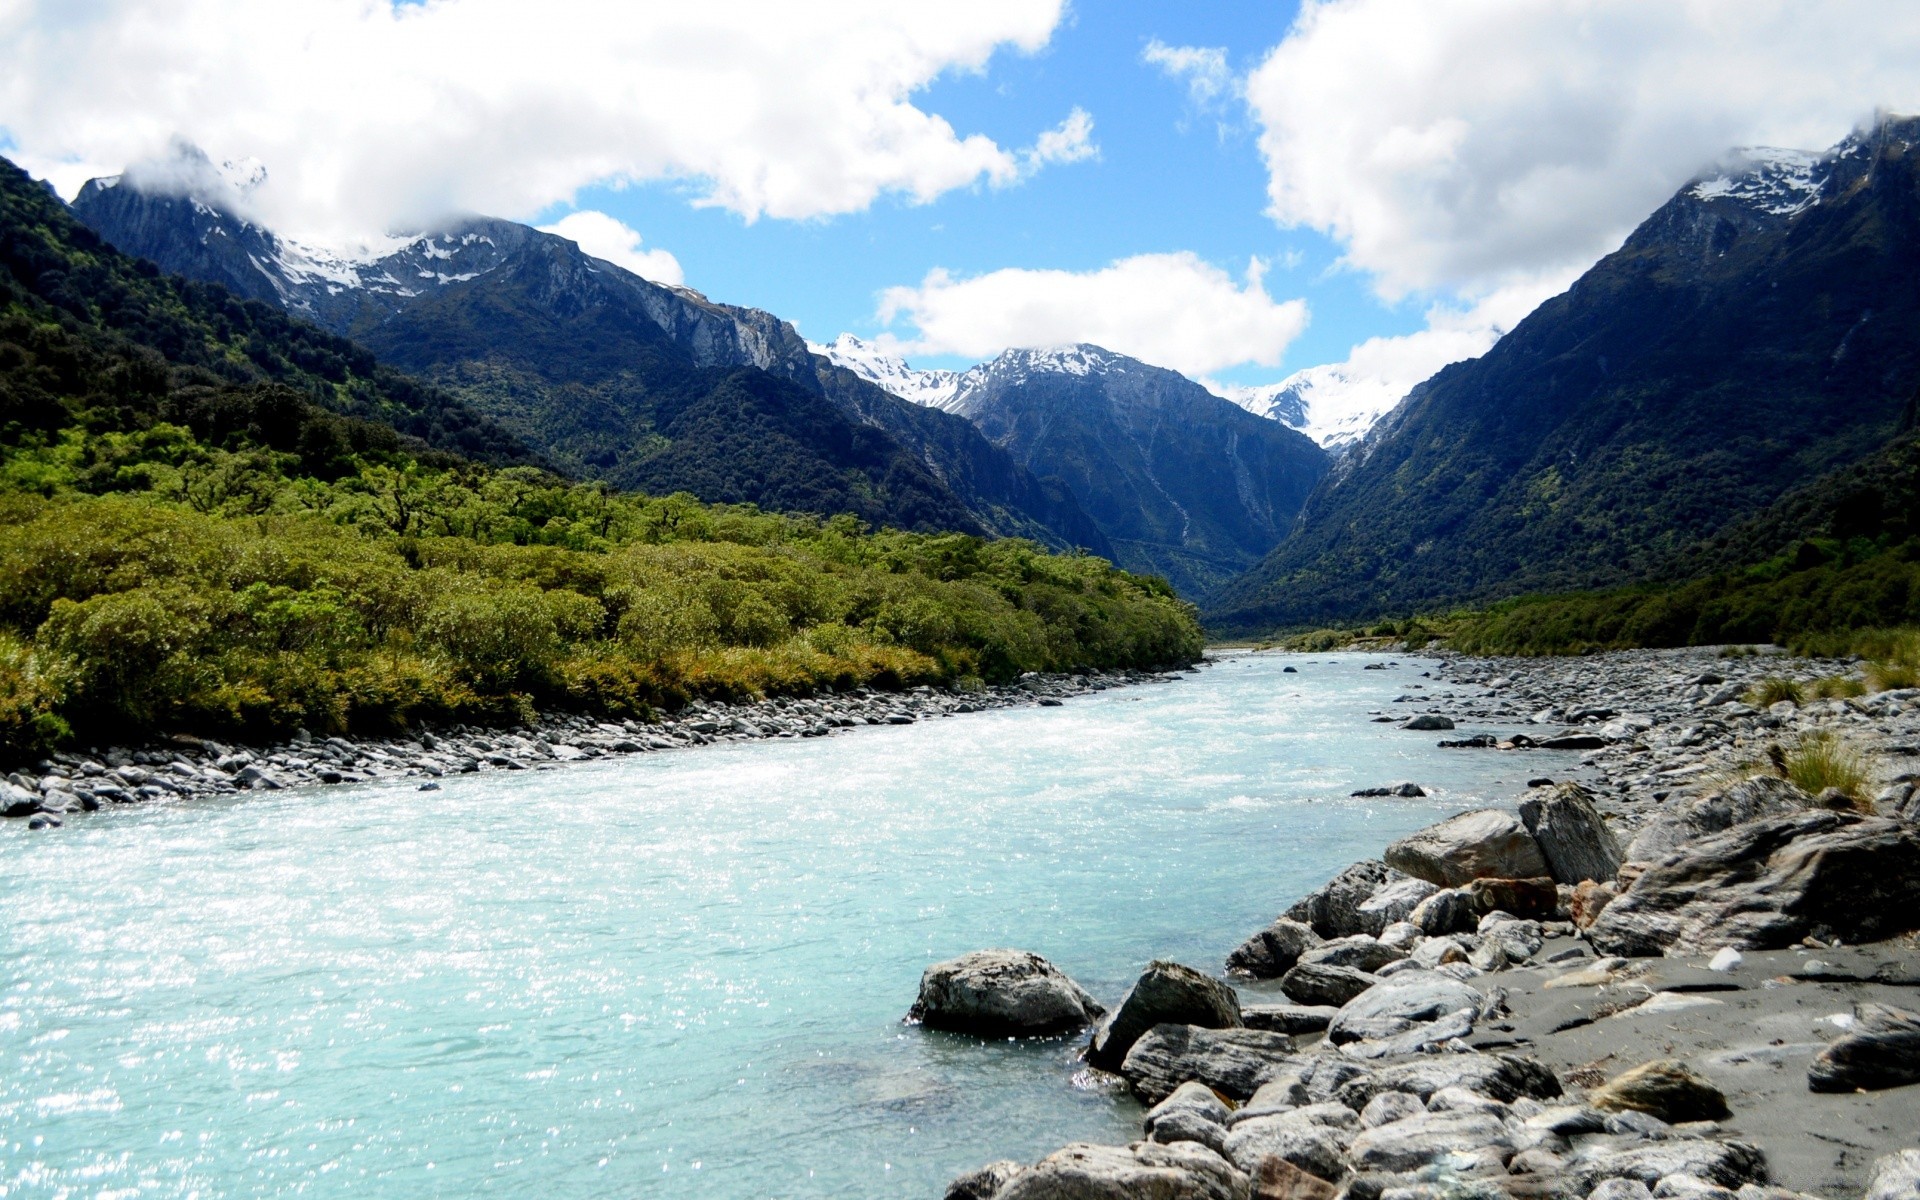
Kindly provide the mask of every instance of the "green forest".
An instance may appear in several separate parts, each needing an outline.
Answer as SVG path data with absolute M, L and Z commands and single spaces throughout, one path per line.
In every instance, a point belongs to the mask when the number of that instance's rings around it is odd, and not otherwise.
M 1093 556 L 1051 554 L 1026 541 L 870 529 L 851 515 L 792 515 L 623 493 L 558 477 L 447 394 L 387 371 L 354 346 L 214 287 L 172 279 L 103 245 L 11 166 L 0 181 L 0 748 L 15 756 L 60 743 L 179 731 L 259 739 L 293 730 L 378 733 L 440 721 L 522 721 L 543 707 L 637 715 L 696 696 L 732 697 L 857 686 L 977 685 L 1034 670 L 1168 665 L 1193 660 L 1203 641 L 1193 611 L 1160 580 L 1132 576 Z

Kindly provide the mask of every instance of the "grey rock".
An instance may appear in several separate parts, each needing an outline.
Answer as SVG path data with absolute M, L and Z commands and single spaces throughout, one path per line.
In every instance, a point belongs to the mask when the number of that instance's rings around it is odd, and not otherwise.
M 1299 955 L 1298 962 L 1346 967 L 1372 974 L 1388 964 L 1407 957 L 1406 951 L 1385 945 L 1376 938 L 1365 934 L 1357 934 L 1324 942 Z
M 1538 844 L 1555 881 L 1573 885 L 1585 880 L 1605 881 L 1615 878 L 1622 858 L 1621 846 L 1594 804 L 1590 793 L 1576 784 L 1565 784 L 1544 797 L 1530 798 L 1519 804 L 1519 818 Z
M 1498 1117 L 1471 1111 L 1423 1112 L 1371 1128 L 1356 1137 L 1349 1148 L 1349 1156 L 1356 1169 L 1392 1172 L 1411 1172 L 1442 1161 L 1455 1154 L 1469 1153 L 1491 1148 L 1511 1154 L 1513 1147 L 1504 1123 Z
M 1025 1169 L 1023 1165 L 1009 1160 L 1002 1160 L 982 1167 L 958 1177 L 949 1184 L 944 1194 L 944 1200 L 993 1200 L 1008 1183 Z
M 1809 1089 L 1815 1092 L 1834 1093 L 1891 1088 L 1920 1082 L 1920 1014 L 1878 1003 L 1856 1004 L 1854 1025 L 1817 1054 L 1808 1069 Z
M 1690 843 L 1753 821 L 1796 814 L 1813 805 L 1812 797 L 1786 780 L 1774 776 L 1758 775 L 1690 802 L 1677 813 L 1661 815 L 1642 826 L 1624 853 L 1624 861 L 1655 862 L 1686 848 Z
M 1460 1053 L 1412 1061 L 1382 1068 L 1343 1083 L 1334 1098 L 1359 1111 L 1374 1097 L 1388 1091 L 1403 1091 L 1419 1097 L 1423 1102 L 1435 1092 L 1455 1085 L 1509 1103 L 1523 1096 L 1539 1100 L 1552 1099 L 1562 1094 L 1559 1081 L 1547 1067 L 1533 1059 L 1515 1055 Z
M 1920 1149 L 1904 1149 L 1876 1160 L 1868 1179 L 1864 1200 L 1917 1200 L 1920 1196 Z
M 1427 880 L 1413 878 L 1393 878 L 1384 884 L 1357 908 L 1356 915 L 1366 925 L 1366 932 L 1377 935 L 1393 924 L 1407 920 L 1420 904 L 1440 890 Z
M 1104 1009 L 1081 987 L 1043 957 L 1026 951 L 999 949 L 974 952 L 925 968 L 917 998 L 908 1016 L 930 1028 L 993 1036 L 1044 1034 L 1084 1026 L 1104 1014 Z
M 1383 1036 L 1369 1035 L 1363 1040 L 1349 1042 L 1342 1046 L 1342 1051 L 1355 1057 L 1373 1059 L 1434 1052 L 1471 1035 L 1475 1027 L 1476 1015 L 1473 1010 L 1454 1010 L 1432 1021 L 1421 1023 L 1396 1022 L 1406 1027 Z
M 1398 726 L 1403 730 L 1416 731 L 1442 731 L 1455 729 L 1455 723 L 1448 717 L 1432 714 L 1423 714 L 1414 717 Z
M 1419 1098 L 1408 1093 L 1395 1091 L 1381 1093 L 1368 1102 L 1360 1114 L 1360 1124 L 1369 1129 L 1401 1120 L 1425 1111 L 1424 1105 Z
M 1305 1005 L 1344 1005 L 1379 982 L 1376 976 L 1352 968 L 1302 961 L 1281 978 L 1281 989 L 1291 999 Z
M 1282 1067 L 1255 1091 L 1252 1097 L 1229 1115 L 1228 1126 L 1260 1116 L 1271 1116 L 1294 1111 L 1314 1104 L 1300 1078 L 1300 1064 L 1297 1060 Z
M 1145 1115 L 1142 1128 L 1148 1139 L 1158 1142 L 1195 1141 L 1222 1152 L 1227 1133 L 1227 1123 L 1231 1114 L 1212 1089 L 1196 1081 L 1189 1081 L 1182 1084 Z
M 1857 944 L 1907 930 L 1920 900 L 1920 829 L 1900 822 L 1821 810 L 1747 823 L 1705 839 L 1647 868 L 1624 894 L 1607 905 L 1587 932 L 1590 942 L 1603 953 L 1627 956 L 1709 952 L 1728 945 L 1740 949 L 1770 949 L 1790 945 L 1810 935 Z
M 1380 983 L 1355 997 L 1342 1007 L 1327 1029 L 1328 1041 L 1338 1044 L 1370 1036 L 1364 1023 L 1383 1019 L 1404 1022 L 1403 1027 L 1387 1032 L 1388 1037 L 1418 1023 L 1433 1021 L 1447 1014 L 1464 1009 L 1478 1013 L 1488 999 L 1481 991 L 1448 976 L 1427 971 L 1401 973 Z
M 1652 1193 L 1656 1200 L 1741 1200 L 1737 1192 L 1691 1175 L 1679 1174 L 1665 1177 L 1655 1186 Z
M 1242 1009 L 1243 1024 L 1248 1028 L 1298 1035 L 1324 1031 L 1340 1009 L 1329 1005 L 1245 1005 Z
M 1512 1106 L 1458 1086 L 1450 1086 L 1434 1092 L 1426 1101 L 1426 1110 L 1432 1112 L 1449 1112 L 1470 1111 L 1486 1114 L 1505 1120 Z
M 1418 928 L 1422 934 L 1431 938 L 1449 934 L 1473 932 L 1476 928 L 1480 915 L 1474 895 L 1467 888 L 1449 888 L 1437 891 L 1419 904 L 1409 915 L 1408 920 Z
M 1242 1027 L 1238 996 L 1228 985 L 1181 964 L 1161 960 L 1152 962 L 1111 1013 L 1104 1018 L 1094 1032 L 1086 1057 L 1090 1065 L 1102 1070 L 1118 1072 L 1136 1041 L 1153 1027 L 1164 1024 L 1196 1026 L 1217 1029 Z
M 1163 1145 L 1145 1141 L 1129 1147 L 1082 1144 L 1069 1145 L 1020 1172 L 996 1194 L 994 1200 L 1251 1200 L 1252 1180 L 1217 1153 L 1193 1141 Z
M 1238 1168 L 1251 1174 L 1257 1171 L 1262 1160 L 1269 1156 L 1278 1157 L 1310 1175 L 1329 1181 L 1336 1181 L 1345 1173 L 1343 1155 L 1348 1139 L 1338 1130 L 1324 1125 L 1292 1119 L 1292 1113 L 1244 1120 L 1236 1124 L 1227 1137 L 1223 1152 Z
M 1624 1178 L 1602 1180 L 1589 1194 L 1587 1200 L 1651 1200 L 1652 1194 L 1647 1184 L 1637 1179 Z
M 1212 1029 L 1187 1025 L 1167 1024 L 1155 1026 L 1135 1042 L 1118 1071 L 1141 1098 L 1153 1104 L 1171 1095 L 1183 1082 L 1196 1081 L 1234 1100 L 1247 1100 L 1284 1065 L 1294 1052 L 1293 1038 L 1284 1034 L 1242 1028 Z
M 1283 916 L 1230 953 L 1226 963 L 1229 972 L 1258 979 L 1278 978 L 1293 966 L 1303 952 L 1321 944 L 1322 938 L 1306 923 Z
M 1460 887 L 1479 877 L 1511 879 L 1547 875 L 1548 869 L 1539 846 L 1516 815 L 1495 808 L 1464 812 L 1392 843 L 1384 856 L 1388 867 L 1444 887 Z
M 1755 1147 L 1739 1142 L 1722 1142 L 1703 1139 L 1676 1139 L 1615 1145 L 1598 1140 L 1581 1145 L 1568 1165 L 1568 1176 L 1578 1187 L 1589 1192 L 1605 1179 L 1634 1179 L 1650 1187 L 1668 1175 L 1689 1174 L 1732 1189 L 1746 1183 L 1764 1182 L 1767 1177 L 1766 1157 Z
M 1388 882 L 1390 873 L 1384 864 L 1374 859 L 1352 864 L 1333 879 L 1297 902 L 1284 914 L 1286 918 L 1306 924 L 1323 938 L 1335 938 L 1357 933 L 1374 933 L 1367 919 L 1359 913 L 1360 907 Z

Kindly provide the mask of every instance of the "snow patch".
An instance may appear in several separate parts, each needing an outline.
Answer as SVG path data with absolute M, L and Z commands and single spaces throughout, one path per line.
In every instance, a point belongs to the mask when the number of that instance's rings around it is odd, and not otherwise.
M 948 370 L 918 370 L 877 344 L 843 332 L 831 344 L 808 343 L 812 352 L 899 397 L 925 406 L 949 410 L 957 399 L 962 373 Z
M 1302 369 L 1277 383 L 1257 386 L 1211 385 L 1215 393 L 1256 415 L 1272 418 L 1307 436 L 1328 450 L 1347 447 L 1359 441 L 1404 398 L 1406 389 L 1389 380 L 1352 374 L 1341 364 L 1329 364 Z
M 1819 203 L 1829 178 L 1834 155 L 1805 151 L 1764 147 L 1740 148 L 1735 160 L 1713 174 L 1695 182 L 1688 194 L 1702 201 L 1729 200 L 1739 202 L 1775 216 L 1793 217 Z

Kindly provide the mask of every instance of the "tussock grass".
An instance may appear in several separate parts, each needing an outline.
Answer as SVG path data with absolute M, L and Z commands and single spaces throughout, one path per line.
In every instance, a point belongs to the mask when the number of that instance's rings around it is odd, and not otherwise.
M 1860 677 L 1844 675 L 1819 678 L 1810 685 L 1811 697 L 1818 699 L 1842 699 L 1863 696 L 1867 691 L 1867 682 Z
M 1781 774 L 1811 796 L 1818 796 L 1828 789 L 1836 789 L 1857 805 L 1867 794 L 1871 772 L 1868 758 L 1854 745 L 1833 733 L 1822 731 L 1804 735 L 1784 752 Z
M 1768 677 L 1760 680 L 1746 694 L 1744 698 L 1748 704 L 1763 709 L 1784 700 L 1799 705 L 1804 703 L 1807 697 L 1804 687 L 1798 682 L 1781 677 Z

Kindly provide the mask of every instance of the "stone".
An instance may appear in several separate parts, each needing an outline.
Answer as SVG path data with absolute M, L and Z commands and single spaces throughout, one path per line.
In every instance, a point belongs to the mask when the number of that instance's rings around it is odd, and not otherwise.
M 1164 1145 L 1144 1141 L 1130 1146 L 1111 1146 L 1080 1143 L 1069 1145 L 1019 1172 L 995 1195 L 994 1200 L 1250 1200 L 1253 1181 L 1219 1154 L 1195 1142 L 1180 1142 Z
M 1538 877 L 1549 873 L 1539 846 L 1514 814 L 1494 808 L 1464 812 L 1392 843 L 1384 855 L 1387 866 L 1445 888 L 1460 887 L 1477 878 L 1490 877 L 1509 879 Z
M 1260 979 L 1278 978 L 1295 964 L 1302 953 L 1321 944 L 1323 939 L 1308 925 L 1301 921 L 1283 917 L 1249 939 L 1230 953 L 1226 963 L 1229 973 Z
M 1613 879 L 1622 860 L 1622 849 L 1588 791 L 1575 783 L 1560 786 L 1544 797 L 1531 797 L 1519 804 L 1519 815 L 1525 828 L 1534 837 L 1548 865 L 1551 877 L 1558 882 L 1575 885 L 1585 880 L 1603 881 Z
M 1423 1023 L 1396 1022 L 1405 1027 L 1391 1033 L 1367 1033 L 1362 1039 L 1341 1045 L 1342 1052 L 1355 1057 L 1373 1059 L 1435 1052 L 1473 1034 L 1477 1014 L 1472 1010 L 1460 1009 Z
M 1407 957 L 1406 952 L 1384 944 L 1375 938 L 1362 933 L 1324 942 L 1299 955 L 1298 962 L 1347 967 L 1370 974 L 1391 963 Z
M 1006 1159 L 987 1165 L 958 1177 L 950 1182 L 944 1194 L 944 1200 L 993 1200 L 1010 1181 L 1025 1169 L 1021 1164 Z
M 1665 1177 L 1654 1188 L 1652 1193 L 1656 1200 L 1740 1200 L 1737 1192 L 1691 1175 L 1679 1174 Z
M 1284 918 L 1307 924 L 1322 938 L 1335 938 L 1357 933 L 1371 933 L 1366 919 L 1359 914 L 1359 908 L 1389 881 L 1389 872 L 1386 865 L 1374 859 L 1352 864 L 1329 882 L 1298 901 L 1284 914 Z
M 1422 934 L 1430 938 L 1456 933 L 1472 932 L 1476 928 L 1480 913 L 1471 893 L 1466 888 L 1450 888 L 1438 891 L 1421 902 L 1408 917 L 1409 921 L 1419 929 Z
M 1253 1200 L 1333 1200 L 1339 1190 L 1334 1184 L 1308 1172 L 1279 1156 L 1267 1156 L 1260 1161 L 1255 1177 Z
M 1380 798 L 1384 797 L 1421 798 L 1427 797 L 1427 792 L 1417 784 L 1410 782 L 1402 782 L 1394 785 L 1366 788 L 1354 791 L 1350 795 L 1355 798 Z
M 1390 879 L 1357 907 L 1356 916 L 1364 923 L 1366 933 L 1378 935 L 1391 925 L 1406 920 L 1419 905 L 1439 890 L 1436 886 L 1424 880 L 1407 877 Z
M 1767 1177 L 1766 1157 L 1755 1147 L 1743 1143 L 1687 1138 L 1612 1143 L 1600 1138 L 1581 1144 L 1568 1164 L 1567 1176 L 1580 1189 L 1589 1192 L 1605 1179 L 1634 1179 L 1650 1187 L 1669 1175 L 1692 1175 L 1723 1187 L 1736 1188 L 1745 1183 L 1764 1182 Z
M 1552 920 L 1559 906 L 1559 889 L 1551 877 L 1544 876 L 1531 879 L 1478 878 L 1464 886 L 1478 914 L 1500 911 L 1524 918 L 1544 920 Z
M 1243 1027 L 1237 993 L 1228 985 L 1178 963 L 1156 959 L 1148 967 L 1111 1013 L 1107 1014 L 1093 1033 L 1087 1054 L 1089 1064 L 1101 1070 L 1118 1072 L 1136 1041 L 1154 1027 L 1162 1024 L 1195 1026 L 1214 1029 Z
M 1809 1090 L 1824 1093 L 1880 1090 L 1920 1082 L 1920 1015 L 1886 1004 L 1862 1003 L 1855 1005 L 1853 1025 L 1818 1053 L 1808 1068 Z
M 1588 1101 L 1594 1108 L 1606 1111 L 1633 1110 L 1650 1114 L 1670 1124 L 1701 1120 L 1719 1120 L 1731 1115 L 1724 1094 L 1710 1082 L 1679 1061 L 1666 1059 L 1647 1062 L 1622 1073 L 1589 1093 Z
M 1619 894 L 1619 886 L 1611 881 L 1606 882 L 1585 881 L 1575 886 L 1571 904 L 1571 919 L 1576 928 L 1583 930 L 1588 929 L 1598 920 L 1601 913 Z
M 1269 1157 L 1279 1158 L 1309 1174 L 1325 1180 L 1337 1180 L 1344 1172 L 1344 1153 L 1349 1139 L 1336 1129 L 1324 1125 L 1294 1119 L 1292 1113 L 1252 1118 L 1236 1123 L 1227 1137 L 1223 1153 L 1235 1166 L 1250 1173 L 1258 1170 L 1260 1162 Z
M 1171 1095 L 1183 1082 L 1196 1081 L 1236 1101 L 1250 1098 L 1295 1052 L 1290 1035 L 1243 1028 L 1213 1029 L 1187 1025 L 1165 1024 L 1156 1026 L 1134 1042 L 1119 1071 L 1140 1098 L 1153 1104 Z
M 1425 1111 L 1424 1105 L 1419 1098 L 1404 1092 L 1384 1092 L 1370 1100 L 1360 1114 L 1360 1123 L 1365 1128 L 1371 1128 L 1401 1120 Z
M 1478 1013 L 1486 1002 L 1487 996 L 1463 982 L 1431 971 L 1405 972 L 1386 980 L 1356 996 L 1340 1008 L 1327 1030 L 1328 1040 L 1338 1045 L 1369 1035 L 1362 1031 L 1361 1023 L 1386 1019 L 1404 1022 L 1407 1029 L 1417 1023 L 1432 1021 L 1463 1008 Z
M 1881 939 L 1920 925 L 1920 829 L 1900 822 L 1820 810 L 1743 824 L 1703 840 L 1647 868 L 1619 898 L 1608 904 L 1587 932 L 1590 942 L 1603 953 L 1630 956 L 1708 952 L 1721 946 L 1745 949 L 1779 949 L 1811 936 L 1853 944 Z
M 1422 714 L 1400 724 L 1400 729 L 1412 731 L 1439 731 L 1452 730 L 1456 727 L 1454 721 L 1447 717 L 1435 714 Z
M 1642 826 L 1623 854 L 1624 862 L 1655 862 L 1686 848 L 1690 843 L 1753 821 L 1796 814 L 1812 806 L 1813 798 L 1791 783 L 1774 775 L 1755 776 L 1691 802 L 1678 812 L 1660 816 Z
M 1291 999 L 1303 1005 L 1343 1005 L 1379 982 L 1377 976 L 1351 968 L 1304 961 L 1295 965 L 1281 980 L 1281 989 Z
M 1220 1152 L 1225 1142 L 1230 1111 L 1212 1089 L 1196 1081 L 1189 1081 L 1182 1084 L 1145 1115 L 1143 1129 L 1149 1140 L 1164 1143 L 1186 1140 L 1198 1142 Z
M 1359 1111 L 1376 1096 L 1389 1091 L 1408 1092 L 1423 1101 L 1442 1088 L 1458 1086 L 1509 1103 L 1523 1096 L 1545 1101 L 1562 1095 L 1559 1081 L 1550 1070 L 1536 1060 L 1522 1056 L 1465 1052 L 1407 1062 L 1371 1071 L 1342 1083 L 1333 1098 Z
M 974 952 L 925 968 L 916 1000 L 907 1017 L 934 1029 L 996 1037 L 1045 1034 L 1085 1026 L 1106 1011 L 1082 988 L 1042 956 L 1025 951 L 1000 949 Z
M 1247 1005 L 1242 1008 L 1243 1022 L 1247 1028 L 1299 1035 L 1324 1031 L 1340 1008 L 1328 1005 Z
M 1512 1155 L 1512 1141 L 1503 1122 L 1498 1117 L 1471 1111 L 1422 1112 L 1368 1129 L 1353 1140 L 1347 1152 L 1356 1169 L 1400 1173 L 1415 1171 L 1453 1155 L 1495 1148 Z
M 1868 1179 L 1864 1200 L 1917 1200 L 1920 1196 L 1920 1149 L 1904 1149 L 1876 1160 Z

